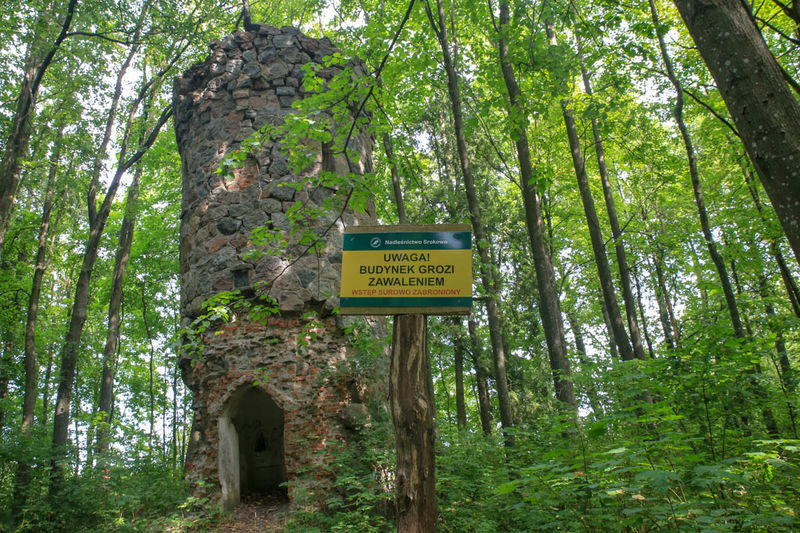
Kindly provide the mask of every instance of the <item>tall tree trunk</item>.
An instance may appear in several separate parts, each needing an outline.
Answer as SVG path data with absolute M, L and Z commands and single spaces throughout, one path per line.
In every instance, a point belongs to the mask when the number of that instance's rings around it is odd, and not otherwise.
M 454 332 L 452 340 L 454 349 L 454 367 L 456 391 L 456 424 L 459 429 L 465 429 L 467 424 L 464 384 L 464 356 L 467 350 L 463 320 L 459 317 L 452 317 Z M 441 120 L 431 120 L 434 131 L 433 138 L 433 151 L 437 162 L 438 174 L 444 187 L 451 198 L 455 197 L 460 192 L 456 181 L 452 179 L 450 154 L 452 153 L 448 148 L 448 141 L 444 132 L 438 129 L 447 119 L 439 112 L 434 116 Z M 396 167 L 392 162 L 392 181 L 396 199 L 403 196 Z M 453 203 L 447 202 L 445 207 L 450 220 L 456 220 L 459 215 L 457 208 Z M 441 147 L 436 132 L 442 135 Z M 483 383 L 485 393 L 485 379 Z
M 8 393 L 11 374 L 11 368 L 13 364 L 13 353 L 15 350 L 15 344 L 10 332 L 3 332 L 5 338 L 3 339 L 2 358 L 0 358 L 0 433 L 4 427 L 5 415 L 4 402 Z
M 664 251 L 658 242 L 654 240 L 655 246 L 653 252 L 654 266 L 658 280 L 658 284 L 663 296 L 676 347 L 680 348 L 680 330 L 677 318 L 667 284 L 667 277 L 664 270 L 666 263 L 664 259 Z M 698 277 L 698 281 L 703 299 L 704 307 L 707 306 L 707 295 L 704 287 L 700 282 L 700 272 L 697 266 L 697 258 L 693 243 L 689 239 L 689 245 L 694 268 Z M 656 204 L 656 213 L 657 221 L 662 231 L 664 227 L 663 219 L 657 205 Z M 674 277 L 671 281 L 673 286 L 676 284 Z
M 120 153 L 118 167 L 107 189 L 106 194 L 99 210 L 95 208 L 92 191 L 89 191 L 90 233 L 85 247 L 81 269 L 76 286 L 71 316 L 61 355 L 61 364 L 54 420 L 53 440 L 54 456 L 52 466 L 55 474 L 59 469 L 57 459 L 67 442 L 70 406 L 78 354 L 89 301 L 89 290 L 91 277 L 101 238 L 121 179 L 124 173 L 138 161 L 154 142 L 161 128 L 173 113 L 171 107 L 164 110 L 147 136 L 143 137 L 138 150 L 128 158 L 126 152 L 127 144 L 136 109 L 133 104 L 129 115 Z M 145 95 L 140 93 L 142 100 Z
M 484 231 L 479 203 L 465 138 L 462 105 L 457 73 L 451 54 L 448 32 L 442 1 L 437 0 L 437 17 L 432 13 L 430 6 L 426 3 L 426 11 L 429 21 L 437 36 L 441 47 L 448 80 L 448 92 L 451 104 L 457 148 L 476 246 L 480 260 L 479 270 L 482 285 L 487 296 L 486 305 L 494 364 L 498 399 L 502 426 L 506 430 L 514 426 L 506 370 L 505 355 L 498 309 L 497 305 L 500 298 L 496 287 L 492 282 L 490 253 Z M 506 447 L 514 447 L 514 435 L 506 432 L 504 436 Z
M 604 196 L 607 214 L 614 244 L 622 291 L 631 343 L 636 357 L 640 359 L 644 359 L 644 353 L 634 305 L 634 297 L 632 289 L 626 251 L 616 210 L 616 206 L 606 162 L 604 143 L 599 129 L 597 117 L 592 116 L 590 120 L 594 143 L 595 153 Z M 589 74 L 584 64 L 579 39 L 578 41 L 582 77 L 586 93 L 592 98 L 593 90 Z
M 746 371 L 750 378 L 751 388 L 759 404 L 761 411 L 762 418 L 768 433 L 773 438 L 779 438 L 779 430 L 769 403 L 768 394 L 760 380 L 763 373 L 760 362 L 757 362 L 750 367 Z M 743 290 L 739 280 L 735 261 L 731 261 L 731 271 L 736 289 L 738 295 L 742 296 Z M 748 338 L 753 340 L 754 334 L 747 315 L 743 313 L 743 321 Z
M 395 437 L 397 458 L 396 477 L 397 533 L 432 533 L 435 529 L 437 514 L 435 484 L 435 460 L 434 451 L 435 437 L 433 414 L 435 410 L 428 352 L 426 319 L 424 315 L 397 315 L 394 320 L 392 356 L 390 371 L 390 405 L 395 428 Z
M 704 280 L 703 267 L 696 249 L 693 240 L 689 238 L 688 244 L 692 261 L 692 266 L 700 293 L 702 308 L 706 315 L 709 311 L 709 296 L 706 288 L 706 284 Z
M 127 192 L 126 209 L 120 229 L 113 273 L 109 307 L 107 333 L 103 356 L 103 367 L 98 407 L 99 415 L 96 439 L 96 449 L 98 453 L 108 450 L 112 417 L 114 378 L 117 361 L 123 291 L 123 282 L 131 248 L 136 220 L 140 178 L 142 173 L 142 165 L 137 165 L 133 180 Z
M 62 124 L 58 130 L 52 151 L 40 226 L 37 248 L 37 253 L 28 306 L 25 333 L 25 387 L 21 428 L 24 434 L 32 427 L 34 419 L 37 389 L 38 366 L 35 341 L 39 304 L 44 275 L 47 265 L 48 239 L 50 227 L 50 220 L 54 202 L 56 177 L 61 150 L 64 126 Z
M 461 429 L 466 428 L 467 422 L 464 387 L 464 355 L 466 351 L 465 340 L 463 334 L 463 322 L 460 317 L 453 320 L 453 324 L 457 331 L 453 340 L 454 352 L 454 359 L 456 407 L 456 420 L 457 426 Z
M 39 368 L 36 353 L 36 345 L 35 341 L 39 304 L 44 275 L 47 265 L 48 239 L 50 228 L 50 220 L 54 202 L 56 179 L 62 144 L 64 126 L 60 125 L 58 129 L 49 161 L 50 167 L 48 175 L 38 238 L 36 259 L 28 304 L 25 332 L 25 381 L 22 414 L 21 431 L 24 437 L 28 436 L 34 423 L 35 409 L 38 392 L 37 387 Z M 19 459 L 17 465 L 14 486 L 14 495 L 12 505 L 12 517 L 18 516 L 26 498 L 30 481 L 30 466 L 26 459 Z
M 746 334 L 742 324 L 736 300 L 724 260 L 719 252 L 711 230 L 698 169 L 693 141 L 683 118 L 683 109 L 684 105 L 682 84 L 675 73 L 664 39 L 663 30 L 655 4 L 653 0 L 648 0 L 662 58 L 666 69 L 667 75 L 676 92 L 676 100 L 673 114 L 681 135 L 687 156 L 690 176 L 702 231 L 710 257 L 716 268 L 734 332 L 737 338 L 745 338 Z
M 623 360 L 632 360 L 641 354 L 635 354 L 623 322 L 605 249 L 605 244 L 585 168 L 582 150 L 575 121 L 574 113 L 567 98 L 562 98 L 560 104 L 564 123 L 567 135 L 575 173 L 589 233 L 601 290 L 613 332 L 614 338 Z M 549 22 L 545 22 L 547 36 L 552 46 L 556 46 L 555 35 Z M 566 85 L 562 80 L 562 89 Z M 643 351 L 640 358 L 644 358 Z
M 687 155 L 691 180 L 702 230 L 710 256 L 716 268 L 735 336 L 741 340 L 745 340 L 748 336 L 743 325 L 736 300 L 724 260 L 718 251 L 711 230 L 698 171 L 695 152 L 691 137 L 683 117 L 683 89 L 680 81 L 675 74 L 669 54 L 664 40 L 663 31 L 654 0 L 648 0 L 652 19 L 663 61 L 665 65 L 668 77 L 676 92 L 676 102 L 674 110 L 674 116 L 678 125 Z M 756 396 L 763 399 L 767 396 L 753 374 L 760 373 L 760 363 L 749 368 L 745 371 L 752 376 L 751 385 Z M 766 407 L 762 407 L 762 416 L 768 431 L 772 436 L 777 436 L 777 428 L 771 411 Z M 742 420 L 746 425 L 746 418 L 742 416 Z
M 48 343 L 47 356 L 47 360 L 44 383 L 42 389 L 42 411 L 40 423 L 41 427 L 48 427 L 49 423 L 48 420 L 50 404 L 50 386 L 56 349 L 55 343 Z M 60 209 L 57 214 L 51 231 L 52 235 L 49 245 L 48 256 L 52 258 L 53 254 L 53 250 L 60 220 L 65 209 Z M 61 204 L 63 205 L 67 198 L 68 192 L 68 187 L 62 188 Z M 70 175 L 73 168 L 71 163 L 65 175 Z M 70 289 L 65 290 L 65 297 L 69 297 Z
M 796 413 L 792 402 L 792 398 L 796 393 L 796 380 L 794 370 L 791 365 L 782 330 L 776 323 L 776 314 L 774 306 L 770 300 L 769 287 L 767 277 L 762 273 L 759 282 L 760 293 L 767 316 L 769 322 L 768 326 L 775 333 L 775 347 L 779 362 L 776 366 L 776 371 L 780 380 L 782 392 L 786 399 L 787 411 L 789 416 L 793 437 L 798 439 L 798 432 L 796 418 Z
M 774 239 L 770 238 L 769 241 L 770 251 L 777 264 L 793 310 L 796 316 L 800 319 L 800 290 L 791 272 L 788 267 L 778 244 Z M 752 178 L 752 173 L 746 169 L 743 169 L 744 178 L 747 185 L 755 206 L 763 222 L 768 223 L 758 191 L 757 187 Z
M 655 358 L 655 354 L 650 336 L 648 332 L 647 319 L 644 308 L 641 287 L 639 277 L 635 270 L 633 273 L 634 282 L 636 287 L 636 303 L 641 319 L 641 332 L 645 340 L 650 358 Z
M 162 408 L 161 411 L 161 453 L 161 458 L 162 464 L 166 465 L 167 463 L 168 444 L 167 433 L 167 409 L 163 402 L 160 402 Z M 167 373 L 164 371 L 163 378 L 163 389 L 166 397 L 166 393 L 169 389 L 169 382 Z
M 716 83 L 740 134 L 744 145 L 771 201 L 798 262 L 800 258 L 800 180 L 797 174 L 797 166 L 800 155 L 800 105 L 785 80 L 783 69 L 769 49 L 745 3 L 738 0 L 675 0 L 676 5 Z
M 382 139 L 385 152 L 390 165 L 392 184 L 395 198 L 395 202 L 398 212 L 399 224 L 406 224 L 406 216 L 405 203 L 403 197 L 402 187 L 396 159 L 394 156 L 393 143 L 390 134 L 387 132 L 383 134 Z
M 0 165 L 0 255 L 1 255 L 22 170 L 22 160 L 27 152 L 37 97 L 44 76 L 62 43 L 67 36 L 77 4 L 77 0 L 70 0 L 60 24 L 60 32 L 48 48 L 42 48 L 40 35 L 36 35 L 28 53 L 20 93 L 16 100 L 16 106 L 12 119 L 9 135 L 4 144 L 4 151 Z M 48 30 L 40 20 L 39 27 L 42 31 Z M 39 19 L 51 14 L 44 12 Z
M 475 319 L 471 317 L 468 320 L 468 330 L 470 338 L 470 344 L 471 348 L 470 353 L 476 377 L 476 385 L 478 393 L 479 414 L 484 435 L 492 435 L 492 407 L 489 395 L 487 381 L 487 372 L 483 362 L 483 350 L 482 343 L 477 331 L 477 325 Z
M 41 427 L 48 427 L 48 422 L 50 403 L 50 383 L 52 375 L 54 356 L 54 349 L 51 347 L 48 351 L 48 357 L 42 395 L 42 404 Z
M 178 468 L 178 385 L 178 378 L 177 365 L 172 365 L 172 381 L 171 385 L 172 393 L 172 411 L 171 444 L 171 464 L 173 469 Z M 174 329 L 177 331 L 177 327 Z
M 114 93 L 110 105 L 103 137 L 95 157 L 92 175 L 87 195 L 88 218 L 90 230 L 83 254 L 83 261 L 76 286 L 69 326 L 61 352 L 61 362 L 54 418 L 54 425 L 52 442 L 55 453 L 52 465 L 54 475 L 59 469 L 56 458 L 67 442 L 70 413 L 70 406 L 78 354 L 89 301 L 89 292 L 91 276 L 104 228 L 124 170 L 123 166 L 124 148 L 114 177 L 108 187 L 101 211 L 97 212 L 96 199 L 96 192 L 100 177 L 102 166 L 111 137 L 121 96 L 124 77 L 135 53 L 136 47 L 132 47 L 117 75 Z M 129 131 L 131 122 L 127 125 Z
M 508 117 L 514 127 L 511 133 L 515 143 L 520 171 L 520 183 L 525 211 L 527 227 L 533 256 L 539 294 L 539 309 L 547 343 L 556 396 L 558 400 L 574 409 L 577 405 L 571 380 L 571 372 L 567 354 L 563 323 L 556 286 L 556 281 L 550 253 L 545 237 L 545 227 L 540 199 L 535 189 L 535 180 L 527 133 L 527 117 L 521 105 L 521 93 L 509 55 L 508 38 L 510 22 L 509 4 L 507 0 L 501 0 L 500 4 L 498 36 L 497 45 L 500 65 L 509 100 Z
M 601 311 L 608 335 L 609 350 L 612 361 L 619 359 L 619 353 L 617 349 L 617 344 L 614 335 L 614 333 L 608 311 L 605 302 L 601 297 L 600 305 L 601 307 Z
M 393 318 L 392 354 L 390 364 L 389 392 L 396 447 L 396 478 L 395 499 L 398 533 L 426 533 L 434 531 L 437 518 L 435 467 L 434 393 L 427 342 L 427 316 L 416 314 L 412 315 L 398 315 Z M 391 138 L 386 133 L 383 138 L 384 146 L 392 168 L 392 178 L 396 205 L 400 224 L 406 224 L 406 212 L 404 199 L 392 147 Z
M 672 307 L 670 298 L 663 269 L 663 255 L 657 243 L 651 253 L 651 258 L 656 279 L 656 297 L 659 308 L 659 313 L 666 344 L 670 350 L 680 346 L 677 324 Z
M 148 319 L 148 309 L 146 304 L 145 291 L 145 284 L 140 281 L 140 292 L 142 311 L 142 317 L 145 333 L 149 343 L 150 352 L 149 363 L 149 384 L 148 388 L 149 394 L 149 404 L 148 419 L 149 423 L 148 446 L 148 453 L 152 461 L 152 445 L 155 423 L 155 400 L 154 381 L 155 349 Z
M 581 364 L 587 367 L 591 366 L 592 364 L 588 357 L 580 325 L 573 311 L 565 313 L 575 341 L 576 349 L 578 353 Z M 586 390 L 592 410 L 596 418 L 602 417 L 604 413 L 597 393 L 597 389 L 591 380 L 586 386 Z

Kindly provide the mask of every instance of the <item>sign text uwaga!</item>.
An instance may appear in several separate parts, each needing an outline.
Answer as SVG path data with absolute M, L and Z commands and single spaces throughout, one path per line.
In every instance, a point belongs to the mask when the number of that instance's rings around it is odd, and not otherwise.
M 393 315 L 398 314 L 469 314 L 472 301 L 472 272 L 471 227 L 465 224 L 452 225 L 394 226 L 359 226 L 349 228 L 344 235 L 342 266 L 340 313 L 345 314 Z

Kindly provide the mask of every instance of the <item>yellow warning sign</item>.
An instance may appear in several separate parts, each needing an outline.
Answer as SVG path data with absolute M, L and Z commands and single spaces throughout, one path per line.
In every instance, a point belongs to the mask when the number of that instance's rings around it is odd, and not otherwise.
M 387 226 L 376 228 L 360 227 L 345 235 L 343 250 L 340 309 L 343 314 L 397 314 L 410 313 L 433 314 L 456 314 L 467 313 L 471 310 L 472 290 L 472 260 L 470 227 L 466 225 L 443 226 Z

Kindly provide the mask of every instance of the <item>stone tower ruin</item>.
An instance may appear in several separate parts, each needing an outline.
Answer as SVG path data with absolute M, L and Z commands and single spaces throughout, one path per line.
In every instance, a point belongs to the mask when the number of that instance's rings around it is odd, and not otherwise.
M 336 52 L 328 39 L 314 40 L 292 28 L 252 25 L 253 29 L 212 42 L 210 56 L 175 81 L 175 131 L 182 162 L 183 187 L 180 258 L 182 322 L 187 328 L 206 312 L 202 304 L 222 291 L 236 291 L 245 302 L 258 303 L 260 295 L 268 294 L 280 312 L 256 316 L 232 306 L 227 321 L 212 313 L 207 330 L 196 332 L 195 349 L 185 352 L 180 361 L 184 381 L 193 392 L 193 430 L 187 458 L 187 475 L 198 491 L 219 496 L 225 508 L 236 506 L 243 494 L 287 490 L 292 502 L 325 480 L 326 450 L 349 441 L 366 411 L 367 388 L 349 371 L 348 362 L 357 355 L 345 332 L 342 318 L 331 313 L 336 306 L 340 274 L 342 232 L 345 225 L 374 222 L 374 212 L 330 212 L 307 223 L 324 241 L 323 249 L 305 255 L 286 213 L 294 208 L 315 209 L 337 192 L 293 174 L 277 138 L 255 147 L 229 177 L 218 171 L 222 162 L 242 146 L 242 141 L 267 124 L 281 124 L 295 101 L 305 97 L 303 64 L 314 62 L 321 65 L 317 75 L 326 80 L 343 71 L 344 66 L 325 66 L 323 58 Z M 303 175 L 312 175 L 322 169 L 362 174 L 371 171 L 372 137 L 356 128 L 348 146 L 360 157 L 344 157 L 311 142 L 317 157 Z M 280 254 L 254 255 L 253 229 L 263 227 L 286 241 Z M 352 72 L 364 74 L 359 62 L 351 62 Z

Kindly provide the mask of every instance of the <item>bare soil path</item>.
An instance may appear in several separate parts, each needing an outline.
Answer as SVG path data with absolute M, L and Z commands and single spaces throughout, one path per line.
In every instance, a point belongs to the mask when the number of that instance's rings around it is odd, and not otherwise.
M 245 497 L 240 505 L 234 510 L 230 519 L 220 527 L 219 533 L 242 533 L 246 532 L 259 533 L 270 533 L 282 531 L 284 523 L 288 514 L 289 505 L 285 496 L 281 496 L 269 494 L 265 495 L 258 494 Z

